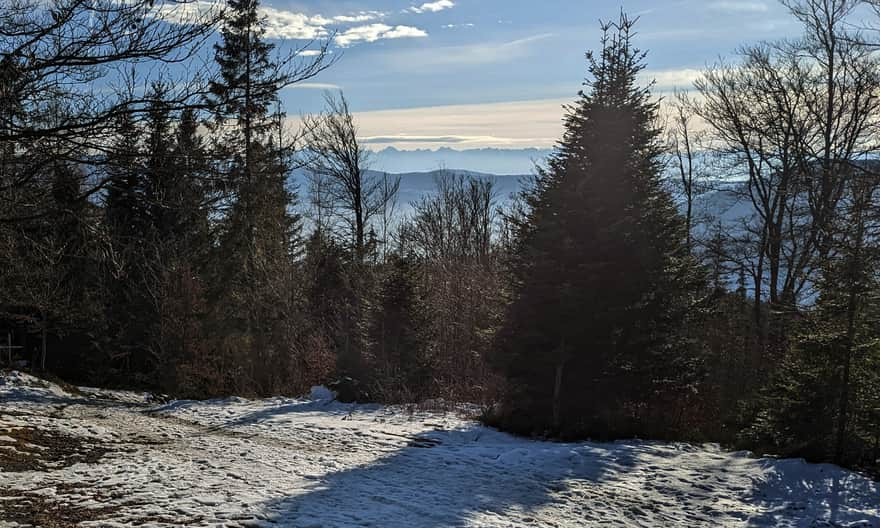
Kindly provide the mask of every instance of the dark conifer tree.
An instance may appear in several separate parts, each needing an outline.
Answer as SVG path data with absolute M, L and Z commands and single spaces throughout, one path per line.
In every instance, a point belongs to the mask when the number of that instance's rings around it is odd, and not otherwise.
M 215 46 L 215 58 L 220 67 L 221 80 L 212 85 L 209 101 L 214 109 L 215 156 L 225 174 L 229 196 L 225 217 L 220 226 L 220 238 L 215 257 L 213 304 L 216 308 L 217 334 L 224 337 L 221 341 L 222 354 L 233 358 L 244 369 L 243 373 L 262 391 L 271 391 L 277 374 L 273 369 L 289 351 L 291 341 L 289 321 L 296 302 L 293 298 L 293 242 L 298 239 L 298 218 L 290 213 L 295 196 L 286 186 L 289 169 L 288 156 L 279 139 L 281 122 L 279 114 L 270 114 L 270 107 L 277 99 L 277 92 L 290 78 L 270 56 L 274 46 L 265 42 L 263 24 L 256 0 L 233 0 L 229 5 L 231 15 L 222 32 L 222 42 Z
M 319 333 L 325 336 L 336 357 L 336 370 L 342 376 L 360 377 L 364 370 L 362 352 L 365 339 L 359 321 L 359 281 L 350 274 L 351 253 L 334 240 L 326 235 L 323 230 L 317 229 L 306 242 L 306 253 L 304 261 L 305 301 L 309 317 Z
M 65 345 L 70 351 L 61 358 L 54 358 L 55 365 L 64 365 L 71 373 L 81 376 L 95 370 L 100 359 L 95 354 L 95 337 L 103 333 L 102 298 L 99 245 L 97 236 L 99 219 L 98 207 L 83 196 L 81 183 L 84 178 L 79 169 L 57 161 L 55 165 L 52 186 L 52 200 L 54 208 L 52 215 L 53 239 L 57 254 L 56 269 L 53 274 L 58 285 L 59 302 L 54 309 L 59 327 L 55 329 L 56 334 L 67 338 Z
M 213 82 L 210 89 L 209 103 L 214 110 L 215 127 L 221 131 L 222 144 L 226 155 L 240 158 L 240 177 L 246 181 L 253 178 L 252 169 L 255 142 L 262 140 L 273 124 L 268 118 L 270 106 L 277 100 L 277 93 L 283 81 L 271 56 L 274 46 L 264 40 L 265 29 L 258 10 L 259 0 L 231 0 L 228 5 L 230 15 L 221 33 L 223 40 L 215 45 L 215 60 L 220 68 L 220 80 Z
M 211 241 L 209 225 L 209 214 L 216 192 L 210 165 L 210 158 L 201 136 L 198 131 L 199 122 L 195 110 L 187 109 L 180 114 L 175 135 L 171 163 L 175 177 L 173 178 L 165 204 L 167 211 L 165 231 L 176 234 L 178 255 L 184 256 L 198 269 L 204 266 Z
M 637 77 L 644 67 L 644 54 L 632 45 L 632 21 L 622 14 L 618 22 L 604 25 L 603 47 L 599 55 L 588 54 L 590 78 L 578 102 L 567 109 L 564 138 L 532 191 L 525 193 L 526 214 L 517 221 L 518 241 L 514 259 L 515 292 L 506 324 L 498 339 L 498 357 L 509 379 L 510 392 L 501 422 L 505 426 L 525 432 L 553 430 L 559 433 L 610 437 L 636 434 L 664 435 L 677 426 L 673 401 L 692 377 L 685 347 L 678 339 L 696 290 L 697 274 L 686 248 L 684 223 L 661 182 L 661 152 L 656 122 L 658 103 L 651 99 L 649 89 L 638 85 Z
M 107 162 L 108 185 L 104 206 L 104 219 L 108 236 L 107 255 L 104 260 L 105 280 L 105 304 L 108 333 L 106 346 L 110 359 L 125 371 L 141 374 L 151 371 L 155 366 L 149 348 L 156 321 L 155 311 L 150 296 L 154 289 L 151 249 L 154 238 L 153 232 L 152 211 L 148 199 L 148 174 L 145 168 L 144 146 L 139 139 L 143 130 L 124 114 L 117 124 L 117 138 Z
M 173 155 L 175 138 L 172 129 L 172 115 L 166 99 L 167 95 L 167 87 L 160 83 L 155 83 L 152 88 L 149 96 L 151 100 L 146 127 L 146 139 L 144 147 L 144 199 L 150 225 L 147 242 L 153 247 L 154 259 L 163 260 L 165 248 L 160 246 L 170 246 L 169 241 L 174 236 L 172 212 L 168 202 L 174 198 L 174 188 L 181 177 L 175 170 Z
M 370 348 L 372 395 L 386 401 L 418 401 L 427 396 L 430 387 L 431 367 L 426 335 L 429 328 L 428 314 L 418 292 L 420 268 L 414 257 L 397 254 L 391 254 L 384 266 L 384 274 L 379 280 L 376 305 L 370 327 Z

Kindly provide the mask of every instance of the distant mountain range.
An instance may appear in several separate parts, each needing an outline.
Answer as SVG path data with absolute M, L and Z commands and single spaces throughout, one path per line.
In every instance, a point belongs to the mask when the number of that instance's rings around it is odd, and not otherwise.
M 492 181 L 499 205 L 507 204 L 514 194 L 522 188 L 522 180 L 527 177 L 529 173 L 504 175 L 492 174 L 466 170 L 438 169 L 429 171 L 419 172 L 394 173 L 387 171 L 388 176 L 400 177 L 400 185 L 397 198 L 398 206 L 398 212 L 405 214 L 409 212 L 413 203 L 418 201 L 424 196 L 429 195 L 436 191 L 435 181 L 444 172 L 457 175 L 464 175 L 474 178 Z M 308 180 L 305 172 L 300 170 L 294 172 L 292 180 L 298 185 L 301 193 L 308 192 Z M 367 175 L 376 176 L 381 176 L 383 171 L 369 170 Z
M 430 172 L 440 169 L 462 170 L 495 175 L 519 175 L 532 173 L 536 163 L 546 158 L 553 150 L 532 148 L 522 149 L 503 149 L 491 148 L 458 150 L 445 147 L 434 150 L 421 149 L 413 150 L 399 150 L 393 147 L 388 147 L 380 151 L 374 153 L 371 166 L 373 170 L 398 174 Z
M 425 172 L 416 172 L 397 174 L 401 180 L 398 197 L 399 204 L 405 207 L 417 201 L 423 196 L 433 193 L 435 189 L 435 180 L 445 171 L 439 170 Z M 448 170 L 446 172 L 465 175 L 479 179 L 493 181 L 499 203 L 507 203 L 513 194 L 521 190 L 521 181 L 524 175 L 501 175 L 481 173 L 476 171 Z
M 501 174 L 448 168 L 422 171 L 396 172 L 390 170 L 384 171 L 373 169 L 366 172 L 372 176 L 386 175 L 400 178 L 400 185 L 397 198 L 399 213 L 406 214 L 410 211 L 413 203 L 436 191 L 436 179 L 444 173 L 467 176 L 493 182 L 498 205 L 505 206 L 510 202 L 514 194 L 522 190 L 524 181 L 532 176 L 530 171 L 508 174 Z M 695 197 L 694 210 L 695 220 L 704 224 L 702 229 L 706 229 L 719 223 L 732 230 L 742 229 L 742 224 L 755 214 L 748 200 L 743 199 L 745 183 L 740 181 L 718 181 L 704 182 L 711 190 Z M 299 169 L 292 176 L 292 183 L 296 184 L 303 195 L 308 192 L 308 180 L 305 171 Z M 672 178 L 668 181 L 674 189 L 678 184 L 677 178 Z M 676 200 L 681 200 L 681 195 L 674 191 Z M 420 151 L 424 153 L 436 151 Z M 528 149 L 533 152 L 538 149 Z

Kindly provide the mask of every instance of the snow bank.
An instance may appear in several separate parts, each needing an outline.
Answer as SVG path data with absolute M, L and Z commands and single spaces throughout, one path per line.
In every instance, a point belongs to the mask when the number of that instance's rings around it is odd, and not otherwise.
M 0 372 L 0 394 L 8 398 L 23 401 L 38 401 L 48 399 L 70 398 L 72 395 L 56 384 L 38 378 L 20 371 L 9 371 L 7 372 Z
M 143 392 L 127 391 L 103 389 L 91 387 L 80 386 L 76 388 L 82 393 L 91 397 L 99 399 L 116 401 L 122 403 L 141 404 L 150 403 L 156 401 L 157 397 L 149 392 Z
M 311 388 L 309 398 L 313 401 L 333 401 L 336 397 L 336 393 L 328 388 L 324 386 L 313 386 Z

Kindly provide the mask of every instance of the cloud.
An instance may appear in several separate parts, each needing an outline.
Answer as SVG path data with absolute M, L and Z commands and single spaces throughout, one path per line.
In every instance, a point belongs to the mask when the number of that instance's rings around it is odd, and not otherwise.
M 196 1 L 183 3 L 163 2 L 153 8 L 153 10 L 148 15 L 172 24 L 190 24 L 199 22 L 199 18 L 216 14 L 225 6 L 224 2 L 217 0 L 198 0 Z
M 475 23 L 464 23 L 462 24 L 448 24 L 441 26 L 442 28 L 446 29 L 467 28 L 471 28 L 475 27 Z
M 260 12 L 265 18 L 265 37 L 272 39 L 286 39 L 309 40 L 318 39 L 328 36 L 329 32 L 326 26 L 329 19 L 319 16 L 311 16 L 301 13 L 282 10 L 269 7 L 263 7 Z
M 453 8 L 456 4 L 451 0 L 437 0 L 439 1 L 425 3 L 418 7 L 414 6 L 409 8 L 408 11 L 419 14 L 429 12 L 438 12 L 447 9 Z
M 359 112 L 355 112 L 362 141 L 377 149 L 392 146 L 403 150 L 421 148 L 436 148 L 453 145 L 459 148 L 473 148 L 492 147 L 501 148 L 548 147 L 553 146 L 562 133 L 563 104 L 571 101 L 554 99 L 482 104 L 473 104 Z
M 706 38 L 708 35 L 717 34 L 717 30 L 711 30 L 704 28 L 673 28 L 654 31 L 648 31 L 640 34 L 640 37 L 644 40 L 669 41 L 695 40 Z
M 334 16 L 332 20 L 335 22 L 344 23 L 362 23 L 385 18 L 387 13 L 376 11 L 368 11 L 364 12 L 361 12 L 355 15 L 344 15 Z
M 564 106 L 576 101 L 574 97 L 562 99 L 543 99 L 495 103 L 455 105 L 360 112 L 354 112 L 359 128 L 359 139 L 372 149 L 380 150 L 390 146 L 400 150 L 435 149 L 446 146 L 461 149 L 484 148 L 553 148 L 563 133 Z M 669 116 L 670 107 L 666 98 L 660 108 L 661 121 Z M 294 125 L 299 125 L 299 118 L 293 116 L 288 119 Z M 694 122 L 698 130 L 705 125 Z
M 737 1 L 732 0 L 728 1 L 718 1 L 707 4 L 710 9 L 721 11 L 747 13 L 763 13 L 769 11 L 769 7 L 766 2 L 754 1 Z
M 336 44 L 344 48 L 358 42 L 373 42 L 384 39 L 392 39 L 426 37 L 427 33 L 423 30 L 415 27 L 399 25 L 394 27 L 379 23 L 364 24 L 385 18 L 388 14 L 381 11 L 363 11 L 329 17 L 321 15 L 313 15 L 265 6 L 260 8 L 260 15 L 264 18 L 265 38 L 272 39 L 312 40 L 328 38 L 338 26 L 354 26 L 340 30 L 335 39 Z M 220 8 L 225 4 L 225 0 L 198 0 L 183 4 L 164 3 L 156 9 L 157 15 L 170 22 L 181 24 L 191 22 L 201 15 Z M 320 52 L 313 50 L 307 50 L 299 53 L 303 56 L 315 56 Z M 436 4 L 445 4 L 448 0 L 431 4 L 430 10 L 436 8 Z
M 259 13 L 265 19 L 265 37 L 271 39 L 313 40 L 326 37 L 331 33 L 326 27 L 333 23 L 333 19 L 329 19 L 320 15 L 311 16 L 303 13 L 262 6 Z M 226 3 L 222 0 L 197 0 L 199 1 L 178 4 L 172 3 L 162 3 L 157 11 L 163 19 L 172 23 L 183 24 L 190 23 L 200 14 L 205 14 L 223 8 Z
M 369 145 L 379 144 L 380 145 L 408 143 L 425 144 L 454 144 L 467 142 L 469 138 L 462 136 L 413 136 L 402 134 L 401 135 L 391 136 L 361 137 L 358 138 L 361 143 Z
M 686 90 L 693 88 L 693 83 L 701 76 L 702 71 L 697 69 L 685 68 L 686 69 L 666 70 L 647 70 L 642 72 L 639 77 L 640 82 L 645 83 L 654 82 L 654 92 L 671 91 L 675 89 Z
M 381 23 L 367 25 L 350 28 L 335 37 L 335 43 L 341 47 L 347 47 L 359 42 L 373 42 L 384 39 L 416 38 L 427 37 L 428 33 L 419 28 L 400 25 L 392 27 Z

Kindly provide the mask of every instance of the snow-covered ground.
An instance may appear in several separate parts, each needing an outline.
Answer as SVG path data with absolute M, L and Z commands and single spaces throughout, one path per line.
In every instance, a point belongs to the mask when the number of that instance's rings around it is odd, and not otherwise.
M 880 527 L 880 485 L 831 465 L 811 465 L 801 461 L 752 458 L 746 453 L 728 453 L 715 446 L 630 442 L 612 443 L 549 443 L 511 437 L 450 413 L 407 412 L 404 408 L 338 404 L 317 390 L 310 399 L 178 401 L 156 407 L 142 394 L 87 390 L 75 395 L 20 373 L 0 375 L 0 528 L 24 525 L 79 526 L 373 527 L 668 526 Z

